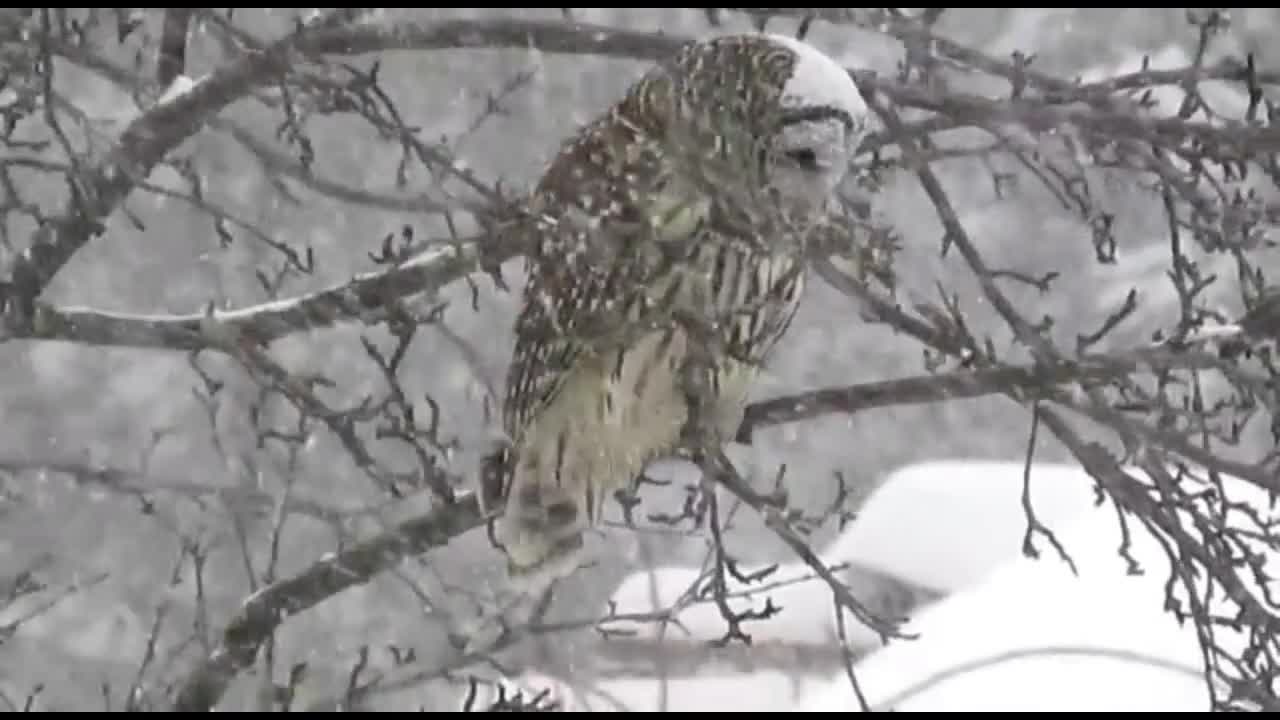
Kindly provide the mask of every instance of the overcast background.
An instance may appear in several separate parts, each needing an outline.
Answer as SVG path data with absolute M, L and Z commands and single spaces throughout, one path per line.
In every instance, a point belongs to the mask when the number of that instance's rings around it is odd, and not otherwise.
M 167 588 L 178 553 L 177 532 L 217 543 L 205 574 L 211 626 L 219 628 L 249 590 L 230 517 L 238 517 L 260 558 L 265 551 L 271 521 L 240 506 L 159 495 L 160 512 L 145 517 L 134 499 L 74 485 L 65 475 L 28 472 L 0 478 L 0 579 L 42 559 L 40 578 L 54 588 L 107 574 L 0 647 L 0 688 L 19 699 L 37 682 L 45 683 L 43 702 L 66 709 L 100 708 L 101 682 L 128 686 L 159 603 L 173 599 L 173 637 L 192 624 L 193 582 Z M 155 432 L 168 433 L 149 458 L 148 474 L 162 481 L 252 488 L 257 483 L 233 456 L 254 449 L 245 410 L 256 391 L 231 364 L 207 358 L 204 366 L 228 383 L 216 415 L 225 455 L 212 443 L 207 412 L 192 392 L 200 383 L 181 354 L 25 342 L 0 345 L 0 459 L 78 460 L 137 470 Z M 381 78 L 407 122 L 456 140 L 455 153 L 482 176 L 522 187 L 532 183 L 563 137 L 619 95 L 644 67 L 635 62 L 512 50 L 385 54 Z M 1143 312 L 1110 342 L 1138 342 L 1171 312 L 1158 204 L 1123 182 L 1110 187 L 1105 201 L 1119 216 L 1119 265 L 1095 264 L 1088 229 L 1040 191 L 999 199 L 981 166 L 967 161 L 938 167 L 967 228 L 993 266 L 1064 275 L 1048 296 L 1013 287 L 1010 295 L 1058 316 L 1060 339 L 1094 327 L 1135 286 L 1142 290 Z M 837 471 L 866 493 L 889 471 L 906 463 L 952 457 L 1019 459 L 1025 451 L 1028 416 L 1005 400 L 991 398 L 866 412 L 762 431 L 752 446 L 731 449 L 744 474 L 766 483 L 785 462 L 795 503 L 811 512 L 831 501 Z M 190 313 L 211 300 L 239 307 L 264 300 L 253 270 L 278 258 L 243 231 L 223 249 L 207 216 L 179 201 L 139 192 L 128 202 L 143 228 L 116 213 L 105 235 L 77 254 L 45 295 L 50 302 L 133 312 Z M 304 205 L 284 203 L 254 159 L 225 134 L 207 131 L 182 147 L 206 179 L 208 197 L 283 242 L 313 246 L 318 269 L 288 285 L 289 294 L 324 287 L 371 268 L 367 255 L 386 233 L 410 223 L 421 238 L 444 233 L 439 219 L 340 204 L 293 185 Z M 1001 57 L 1016 49 L 1037 53 L 1037 67 L 1065 75 L 1133 69 L 1143 51 L 1170 66 L 1183 64 L 1194 39 L 1177 9 L 973 9 L 948 11 L 937 31 Z M 487 386 L 501 390 L 516 299 L 479 277 L 479 308 L 473 311 L 465 284 L 451 290 L 454 303 L 443 317 L 453 336 L 425 327 L 407 360 L 406 388 L 440 402 L 442 430 L 459 441 L 450 468 L 466 474 L 486 433 L 481 408 Z M 441 624 L 401 579 L 388 574 L 283 625 L 278 667 L 304 659 L 314 665 L 306 691 L 312 700 L 333 692 L 361 644 L 413 646 L 426 669 L 442 648 Z M 913 374 L 924 371 L 918 344 L 861 320 L 851 302 L 816 279 L 758 397 Z M 876 203 L 905 239 L 898 270 L 904 298 L 936 299 L 936 282 L 958 293 L 978 326 L 1006 344 L 1009 335 L 982 304 L 958 255 L 939 259 L 939 227 L 912 178 L 893 182 Z M 623 575 L 652 556 L 696 565 L 705 551 L 704 539 L 667 532 L 615 533 L 601 566 L 583 574 L 556 604 L 556 616 L 582 618 L 596 612 Z M 340 407 L 382 388 L 380 376 L 360 349 L 358 328 L 343 328 L 284 339 L 273 352 L 292 371 L 325 371 L 342 387 L 324 396 Z M 374 191 L 393 192 L 398 151 L 345 119 L 313 124 L 317 174 Z M 367 507 L 377 496 L 330 437 L 321 435 L 303 457 L 294 496 L 348 512 Z M 502 564 L 481 533 L 472 533 L 422 562 L 405 562 L 402 572 L 433 594 L 456 586 L 482 590 Z M 577 20 L 697 35 L 747 27 L 734 15 L 717 31 L 693 10 L 579 9 Z M 808 38 L 848 64 L 892 72 L 901 50 L 881 37 L 817 23 Z M 110 132 L 135 112 L 127 97 L 90 75 L 59 67 L 63 90 Z M 1216 46 L 1219 53 L 1255 52 L 1265 69 L 1275 63 L 1262 39 L 1275 31 L 1275 10 L 1235 9 L 1235 28 Z M 327 525 L 303 518 L 291 521 L 282 546 L 281 574 L 293 573 L 336 545 Z M 732 549 L 754 562 L 791 559 L 744 511 L 731 534 Z M 692 472 L 666 467 L 672 488 L 646 490 L 645 508 L 675 512 Z M 278 119 L 242 102 L 224 113 L 270 141 Z M 288 22 L 288 14 L 240 9 L 236 24 L 274 37 Z M 360 537 L 423 507 L 410 502 L 375 517 L 348 521 Z M 592 651 L 559 641 L 560 662 L 589 670 Z M 482 9 L 396 10 L 416 19 L 481 15 Z M 261 489 L 278 495 L 283 482 L 275 466 L 263 456 Z M 200 75 L 209 68 L 208 43 L 194 43 L 188 74 Z M 136 37 L 122 49 L 108 41 L 105 53 L 127 63 L 141 45 Z M 497 94 L 504 112 L 473 128 L 490 95 Z M 447 593 L 450 616 L 473 609 L 466 593 Z M 1039 459 L 1067 459 L 1051 438 L 1041 437 Z M 63 185 L 49 181 L 42 202 L 61 203 Z M 557 17 L 556 12 L 514 9 L 502 16 Z M 522 72 L 532 79 L 507 95 L 501 89 Z M 151 182 L 175 184 L 173 173 L 159 169 Z M 512 263 L 505 276 L 519 290 L 519 264 Z M 794 23 L 783 20 L 769 29 L 793 33 Z M 819 545 L 833 537 L 829 526 L 814 535 Z M 410 191 L 427 182 L 420 172 L 410 177 Z M 384 331 L 369 333 L 387 347 Z

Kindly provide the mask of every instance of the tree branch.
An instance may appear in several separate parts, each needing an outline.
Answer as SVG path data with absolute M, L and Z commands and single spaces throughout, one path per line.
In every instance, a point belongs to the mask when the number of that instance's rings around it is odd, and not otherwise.
M 190 20 L 195 11 L 190 7 L 172 7 L 165 9 L 162 27 L 162 35 L 158 49 L 156 75 L 157 82 L 162 87 L 167 87 L 180 75 L 184 74 L 186 62 L 187 32 Z
M 188 91 L 153 105 L 129 124 L 110 153 L 71 180 L 72 195 L 60 216 L 47 219 L 35 232 L 28 247 L 16 256 L 8 282 L 0 284 L 0 309 L 9 331 L 20 334 L 31 326 L 37 299 L 51 280 L 89 240 L 103 233 L 106 221 L 140 181 L 144 180 L 163 158 L 198 131 L 205 120 L 245 95 L 251 88 L 288 68 L 289 55 L 299 49 L 300 41 L 310 33 L 345 23 L 356 11 L 343 10 L 324 15 L 261 52 L 252 53 L 202 79 Z
M 64 341 L 99 345 L 187 351 L 216 348 L 228 339 L 239 338 L 264 346 L 291 334 L 331 327 L 340 322 L 358 319 L 372 324 L 399 300 L 418 294 L 435 292 L 468 274 L 490 270 L 518 254 L 519 243 L 505 234 L 494 238 L 474 237 L 429 249 L 398 266 L 362 274 L 332 288 L 284 300 L 271 301 L 241 309 L 174 315 L 150 315 L 113 313 L 78 307 L 56 307 L 37 302 L 32 324 L 15 338 Z
M 405 558 L 442 546 L 482 523 L 479 506 L 472 494 L 458 495 L 454 503 L 439 505 L 429 512 L 401 523 L 391 530 L 336 554 L 330 553 L 298 574 L 266 586 L 245 600 L 240 610 L 223 631 L 220 643 L 178 687 L 171 710 L 175 712 L 208 712 L 216 705 L 236 675 L 251 667 L 263 642 L 287 619 L 348 588 L 365 583 L 377 574 L 392 568 Z
M 1042 392 L 1067 383 L 1094 383 L 1110 381 L 1143 370 L 1178 368 L 1208 368 L 1220 366 L 1221 360 L 1211 354 L 1174 352 L 1161 348 L 1136 348 L 1126 352 L 1088 356 L 1051 365 L 1009 365 L 973 370 L 962 370 L 822 389 L 753 403 L 748 407 L 736 438 L 737 442 L 750 443 L 753 431 L 761 427 L 804 421 L 831 414 L 853 413 L 881 407 L 938 402 L 1007 393 L 1011 391 Z

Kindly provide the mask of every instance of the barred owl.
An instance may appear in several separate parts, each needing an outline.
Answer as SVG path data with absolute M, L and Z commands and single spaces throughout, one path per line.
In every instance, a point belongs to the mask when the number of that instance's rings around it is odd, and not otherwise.
M 598 522 L 605 502 L 619 490 L 629 488 L 650 461 L 676 453 L 689 418 L 690 396 L 681 378 L 694 336 L 707 340 L 679 318 L 693 318 L 712 334 L 708 418 L 719 438 L 731 438 L 741 420 L 752 380 L 792 321 L 803 291 L 806 233 L 822 216 L 868 125 L 869 113 L 856 86 L 841 65 L 808 43 L 785 36 L 753 32 L 690 43 L 642 76 L 615 105 L 563 145 L 530 197 L 536 228 L 526 256 L 527 280 L 515 328 L 515 347 L 507 377 L 503 421 L 507 444 L 486 459 L 480 496 L 513 580 L 542 584 L 572 572 L 582 557 L 583 533 Z

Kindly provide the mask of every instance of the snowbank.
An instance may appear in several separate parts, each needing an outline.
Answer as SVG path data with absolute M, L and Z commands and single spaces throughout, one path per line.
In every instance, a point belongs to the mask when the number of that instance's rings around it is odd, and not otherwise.
M 1158 542 L 1137 522 L 1130 520 L 1131 554 L 1144 567 L 1145 575 L 1127 575 L 1127 564 L 1117 552 L 1122 540 L 1116 513 L 1109 499 L 1102 507 L 1083 513 L 1056 533 L 1079 569 L 1078 579 L 1052 549 L 1045 548 L 1040 559 L 1016 558 L 985 579 L 921 613 L 905 630 L 921 635 L 916 641 L 897 641 L 863 659 L 855 668 L 859 683 L 873 708 L 906 711 L 1175 711 L 1207 711 L 1210 699 L 1201 670 L 1201 655 L 1193 626 L 1180 627 L 1173 616 L 1163 611 L 1169 564 Z M 826 687 L 802 704 L 805 711 L 855 711 L 860 707 L 844 674 L 836 674 Z M 1224 479 L 1228 497 L 1266 508 L 1260 492 L 1236 478 Z
M 999 565 L 1019 556 L 1027 523 L 1023 506 L 1024 462 L 972 460 L 939 460 L 908 465 L 892 473 L 868 500 L 853 523 L 832 548 L 832 553 L 866 568 L 875 569 L 909 583 L 947 593 L 972 585 Z M 1029 478 L 1030 501 L 1039 522 L 1052 529 L 1092 508 L 1095 482 L 1074 464 L 1034 463 Z

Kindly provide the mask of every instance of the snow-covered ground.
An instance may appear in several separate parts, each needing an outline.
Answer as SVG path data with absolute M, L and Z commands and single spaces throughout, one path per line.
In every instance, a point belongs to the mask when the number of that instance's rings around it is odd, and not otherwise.
M 1079 577 L 1042 541 L 1040 560 L 1019 557 L 1002 565 L 992 575 L 922 612 L 906 629 L 919 634 L 919 640 L 895 643 L 864 658 L 855 668 L 859 684 L 873 708 L 911 711 L 1205 711 L 1210 706 L 1193 626 L 1180 627 L 1173 616 L 1162 611 L 1169 566 L 1164 551 L 1139 523 L 1130 520 L 1131 554 L 1144 567 L 1145 575 L 1129 575 L 1118 552 L 1122 539 L 1116 514 L 1109 500 L 1101 507 L 1081 513 L 1054 531 L 1078 568 Z M 847 677 L 838 673 L 824 690 L 811 694 L 801 708 L 810 711 L 852 711 L 859 707 Z M 1252 486 L 1228 477 L 1224 482 L 1230 497 L 1262 501 Z
M 1026 522 L 1021 500 L 1024 470 L 1022 464 L 992 461 L 937 462 L 910 465 L 891 474 L 868 500 L 854 522 L 820 554 L 828 565 L 850 564 L 852 569 L 839 573 L 859 599 L 871 605 L 895 604 L 876 577 L 868 577 L 866 570 L 889 576 L 905 585 L 944 595 L 973 584 L 996 566 L 1019 555 Z M 763 608 L 766 596 L 784 610 L 766 621 L 752 622 L 748 629 L 755 643 L 783 642 L 817 644 L 834 642 L 836 630 L 831 595 L 808 567 L 798 560 L 781 566 L 764 581 L 743 586 L 730 579 L 730 607 L 735 611 Z M 611 624 L 644 637 L 712 640 L 723 636 L 726 625 L 713 601 L 692 599 L 691 588 L 704 571 L 691 567 L 661 567 L 627 576 L 611 598 L 616 614 L 650 614 L 675 608 L 674 623 L 632 622 Z M 1051 528 L 1092 507 L 1092 481 L 1072 465 L 1042 463 L 1034 465 L 1030 481 L 1030 497 L 1039 521 Z M 847 630 L 854 649 L 870 648 L 880 643 L 877 633 L 851 622 Z
M 568 712 L 785 712 L 799 710 L 810 696 L 827 688 L 828 683 L 816 676 L 799 676 L 779 671 L 759 671 L 747 673 L 700 673 L 694 676 L 646 677 L 624 677 L 586 683 L 573 682 L 535 672 L 524 673 L 517 683 L 507 685 L 522 690 L 526 699 L 544 690 L 549 690 L 545 701 L 558 701 L 560 710 Z
M 1209 707 L 1199 648 L 1192 626 L 1182 627 L 1163 608 L 1168 565 L 1164 551 L 1137 521 L 1129 521 L 1130 552 L 1146 573 L 1132 576 L 1120 555 L 1121 529 L 1110 500 L 1096 507 L 1092 479 L 1075 465 L 1033 464 L 1030 497 L 1038 520 L 1059 538 L 1077 569 L 1078 577 L 1042 535 L 1035 538 L 1038 560 L 1021 554 L 1026 521 L 1022 506 L 1024 468 L 1020 462 L 957 461 L 914 464 L 892 474 L 864 507 L 858 519 L 823 553 L 828 563 L 843 560 L 890 574 L 907 584 L 933 588 L 948 596 L 917 613 L 903 629 L 920 637 L 880 647 L 868 629 L 854 635 L 854 644 L 868 653 L 854 665 L 860 688 L 874 708 L 907 711 L 1067 711 L 1198 711 Z M 719 668 L 706 674 L 615 678 L 576 683 L 531 672 L 520 681 L 528 687 L 550 687 L 568 709 L 583 711 L 856 711 L 859 707 L 845 672 L 800 675 L 767 669 L 735 673 Z M 772 588 L 768 594 L 785 609 L 775 620 L 750 626 L 758 648 L 777 643 L 832 645 L 831 593 L 816 580 Z M 698 575 L 695 569 L 663 568 L 627 578 L 614 595 L 618 612 L 643 612 L 673 605 Z M 722 636 L 725 625 L 713 603 L 695 603 L 677 615 L 682 627 L 668 627 L 665 637 L 705 640 Z M 1225 478 L 1227 496 L 1266 508 L 1258 490 L 1240 480 Z M 804 575 L 801 565 L 780 568 L 773 582 Z M 633 627 L 657 640 L 655 625 Z

